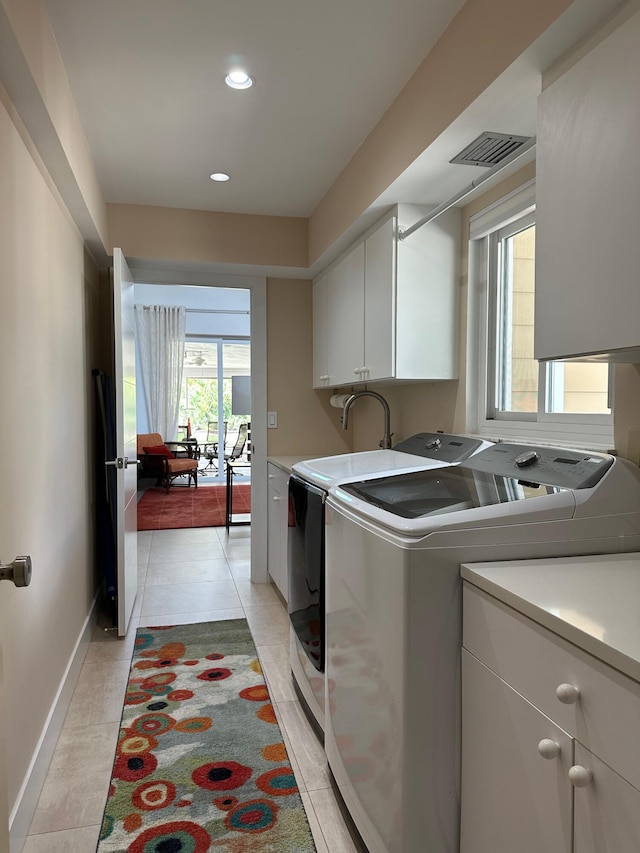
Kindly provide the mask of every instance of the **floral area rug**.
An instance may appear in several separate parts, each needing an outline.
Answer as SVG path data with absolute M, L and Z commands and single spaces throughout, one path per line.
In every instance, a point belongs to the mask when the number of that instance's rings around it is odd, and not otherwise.
M 312 853 L 316 850 L 246 620 L 241 619 L 180 626 L 138 629 L 118 743 L 97 853 L 279 853 Z
M 224 526 L 226 518 L 226 485 L 195 488 L 191 487 L 177 486 L 170 488 L 168 494 L 163 487 L 154 487 L 147 490 L 137 504 L 138 530 L 149 530 L 183 528 L 212 527 Z M 232 510 L 234 514 L 250 514 L 250 504 L 251 486 L 247 484 L 234 484 Z

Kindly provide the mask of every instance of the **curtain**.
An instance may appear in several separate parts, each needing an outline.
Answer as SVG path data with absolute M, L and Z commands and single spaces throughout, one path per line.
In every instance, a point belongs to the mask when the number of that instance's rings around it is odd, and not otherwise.
M 180 397 L 184 357 L 186 310 L 184 306 L 135 305 L 136 333 L 144 398 L 146 403 L 149 432 L 158 432 L 166 442 L 175 440 L 177 436 Z

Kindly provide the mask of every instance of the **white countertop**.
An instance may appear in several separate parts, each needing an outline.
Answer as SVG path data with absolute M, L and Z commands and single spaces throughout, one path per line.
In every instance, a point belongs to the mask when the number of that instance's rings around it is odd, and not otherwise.
M 276 456 L 271 456 L 267 457 L 267 461 L 285 470 L 287 473 L 291 473 L 293 465 L 299 462 L 318 457 L 318 453 L 314 454 L 311 453 L 306 455 Z
M 640 553 L 515 561 L 496 563 L 468 563 L 461 566 L 461 577 L 499 600 L 634 679 L 640 682 Z

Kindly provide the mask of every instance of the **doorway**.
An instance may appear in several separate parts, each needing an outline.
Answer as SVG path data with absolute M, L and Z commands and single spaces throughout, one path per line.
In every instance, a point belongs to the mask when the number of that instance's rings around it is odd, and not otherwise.
M 266 553 L 267 531 L 267 480 L 266 461 L 267 439 L 267 347 L 266 278 L 262 276 L 242 275 L 209 272 L 201 269 L 172 269 L 160 266 L 147 266 L 131 258 L 130 265 L 137 288 L 155 285 L 155 298 L 160 298 L 162 290 L 171 285 L 177 290 L 185 288 L 186 292 L 197 291 L 202 295 L 212 288 L 242 289 L 248 292 L 247 316 L 249 324 L 251 375 L 251 451 L 252 457 L 251 480 L 251 580 L 256 583 L 268 582 Z M 144 301 L 142 297 L 137 296 L 135 301 Z M 194 312 L 199 310 L 194 303 Z

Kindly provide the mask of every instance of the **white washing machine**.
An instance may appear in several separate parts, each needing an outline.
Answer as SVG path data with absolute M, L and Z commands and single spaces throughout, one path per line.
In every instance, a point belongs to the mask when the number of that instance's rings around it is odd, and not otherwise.
M 490 442 L 471 437 L 436 433 L 419 433 L 397 444 L 395 448 L 316 458 L 295 464 L 289 484 L 289 532 L 287 549 L 288 575 L 288 606 L 291 624 L 290 657 L 293 680 L 304 707 L 318 734 L 322 740 L 324 727 L 325 688 L 324 555 L 324 502 L 329 489 L 339 483 L 370 477 L 447 466 L 458 463 L 489 446 Z
M 326 642 L 327 682 L 325 750 L 342 797 L 370 853 L 459 853 L 459 825 L 461 592 L 460 563 L 636 551 L 640 549 L 640 469 L 625 460 L 602 454 L 498 443 L 458 465 L 333 486 L 326 502 Z

